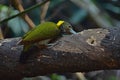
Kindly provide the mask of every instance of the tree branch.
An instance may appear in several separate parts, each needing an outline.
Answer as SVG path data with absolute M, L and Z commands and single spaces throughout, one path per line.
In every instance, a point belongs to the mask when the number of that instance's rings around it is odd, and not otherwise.
M 116 46 L 113 46 L 118 42 L 120 41 L 120 35 L 120 33 L 117 33 L 120 29 L 112 29 L 108 30 L 104 29 L 90 29 L 81 32 L 78 34 L 67 36 L 61 38 L 55 42 L 55 45 L 45 49 L 40 50 L 39 48 L 35 47 L 31 48 L 31 50 L 29 50 L 30 55 L 31 54 L 28 58 L 25 64 L 20 64 L 19 62 L 19 58 L 22 51 L 23 47 L 22 45 L 17 45 L 17 43 L 19 40 L 19 38 L 15 38 L 2 40 L 0 42 L 1 43 L 0 46 L 0 79 L 4 78 L 13 79 L 17 79 L 17 80 L 27 76 L 30 77 L 35 76 L 48 74 L 52 73 L 73 72 L 84 72 L 97 70 L 110 69 L 120 69 L 120 57 L 119 59 L 120 54 L 118 53 L 120 49 L 119 50 L 120 45 L 117 45 L 117 49 Z M 112 48 L 112 49 L 106 45 L 111 44 Z M 115 36 L 115 40 L 114 37 L 114 35 Z M 117 51 L 115 51 L 116 48 Z M 117 34 L 119 34 L 119 35 L 116 35 Z
M 24 14 L 38 7 L 39 6 L 41 6 L 50 0 L 46 0 L 41 3 L 35 5 L 29 8 L 28 8 L 25 10 L 17 14 L 7 18 L 1 21 L 0 20 L 0 24 L 5 22 L 16 17 Z
M 49 7 L 50 1 L 47 2 L 47 3 L 42 6 L 41 5 L 40 12 L 40 22 L 45 22 L 45 18 Z
M 35 27 L 35 25 L 32 20 L 31 20 L 27 14 L 24 14 L 20 16 L 26 21 L 26 22 L 29 26 L 30 30 L 31 29 Z M 14 0 L 10 1 L 12 2 L 16 9 L 20 11 L 21 12 L 25 11 L 22 5 L 20 0 Z

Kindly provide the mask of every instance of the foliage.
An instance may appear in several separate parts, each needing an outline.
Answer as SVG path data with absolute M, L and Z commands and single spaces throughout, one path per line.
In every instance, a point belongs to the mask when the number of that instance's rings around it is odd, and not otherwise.
M 85 29 L 93 28 L 104 27 L 98 22 L 103 22 L 98 20 L 102 19 L 106 21 L 105 22 L 103 21 L 105 23 L 109 22 L 111 27 L 116 27 L 120 26 L 120 21 L 119 23 L 120 17 L 120 1 L 118 0 L 51 0 L 49 5 L 48 6 L 47 15 L 46 13 L 45 20 L 47 21 L 51 21 L 56 22 L 61 19 L 69 22 L 73 25 L 75 30 L 77 31 L 81 31 Z M 12 37 L 17 37 L 22 36 L 29 30 L 29 26 L 28 25 L 21 17 L 22 16 L 18 16 L 4 23 L 0 24 L 5 38 Z M 8 0 L 2 0 L 0 6 L 0 21 L 5 19 L 9 17 L 19 13 L 19 11 L 14 8 Z M 29 17 L 31 18 L 36 25 L 40 24 L 41 20 L 40 19 L 41 12 L 42 14 L 41 6 L 40 6 L 28 12 Z M 23 6 L 27 9 L 32 6 L 36 5 L 39 1 L 40 0 L 23 0 Z M 51 80 L 66 80 L 66 77 L 60 76 L 62 75 L 52 74 L 49 79 L 47 76 L 47 79 L 49 80 L 51 77 Z M 116 80 L 116 78 L 115 76 L 111 76 L 107 79 L 110 80 Z M 83 5 L 82 7 L 82 4 L 87 4 L 85 3 L 89 1 L 88 5 Z M 23 79 L 26 80 L 34 80 L 30 78 L 26 78 L 28 79 Z M 92 11 L 91 10 L 95 10 L 94 11 L 95 13 L 90 14 Z M 41 79 L 41 77 L 37 77 L 38 80 Z M 90 8 L 88 7 L 92 7 L 92 9 L 90 10 Z M 98 13 L 96 17 L 96 15 L 97 11 Z M 100 74 L 98 73 L 97 73 L 95 74 Z M 101 16 L 102 14 L 102 18 Z M 103 73 L 105 73 L 104 71 Z M 94 77 L 96 77 L 95 75 Z M 98 78 L 97 80 L 99 80 Z M 75 2 L 76 1 L 78 2 Z M 93 4 L 90 4 L 91 3 Z M 99 16 L 101 17 L 98 17 Z M 43 79 L 43 76 L 42 78 Z

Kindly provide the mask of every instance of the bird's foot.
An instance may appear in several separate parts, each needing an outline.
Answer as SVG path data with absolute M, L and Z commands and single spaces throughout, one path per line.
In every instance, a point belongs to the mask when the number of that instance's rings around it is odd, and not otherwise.
M 54 43 L 47 44 L 48 48 L 54 47 L 57 43 L 56 42 Z

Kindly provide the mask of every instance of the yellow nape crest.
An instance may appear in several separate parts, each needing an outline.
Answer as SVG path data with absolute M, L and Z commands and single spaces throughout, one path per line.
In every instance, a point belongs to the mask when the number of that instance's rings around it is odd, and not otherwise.
M 61 20 L 59 22 L 58 20 L 57 26 L 59 27 L 66 21 Z

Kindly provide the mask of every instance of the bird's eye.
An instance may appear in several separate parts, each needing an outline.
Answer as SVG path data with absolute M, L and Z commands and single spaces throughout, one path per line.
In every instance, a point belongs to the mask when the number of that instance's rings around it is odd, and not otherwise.
M 67 26 L 70 28 L 71 28 L 71 26 Z

